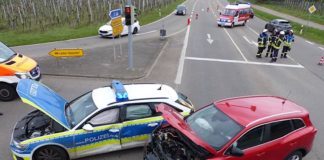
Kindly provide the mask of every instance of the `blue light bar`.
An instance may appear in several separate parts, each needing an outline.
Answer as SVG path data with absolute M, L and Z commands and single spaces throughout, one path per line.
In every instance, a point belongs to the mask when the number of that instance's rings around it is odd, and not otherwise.
M 112 88 L 114 89 L 116 97 L 116 101 L 118 102 L 127 101 L 128 99 L 128 94 L 123 85 L 120 81 L 114 80 L 112 82 Z

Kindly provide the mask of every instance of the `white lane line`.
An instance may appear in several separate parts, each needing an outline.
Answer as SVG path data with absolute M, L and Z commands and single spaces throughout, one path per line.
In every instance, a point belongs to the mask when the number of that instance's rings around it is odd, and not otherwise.
M 178 31 L 167 36 L 166 35 L 167 39 L 169 37 L 171 37 L 182 32 L 188 28 L 186 27 L 184 27 L 184 28 Z
M 272 63 L 256 62 L 245 61 L 233 60 L 217 59 L 206 58 L 192 57 L 186 57 L 186 59 L 191 60 L 204 61 L 219 62 L 232 63 L 245 64 L 256 65 L 273 66 L 282 67 L 299 68 L 304 68 L 304 66 L 300 65 L 292 65 L 286 64 Z
M 249 30 L 250 30 L 257 35 L 259 35 L 255 30 L 248 26 L 247 26 Z
M 181 56 L 180 56 L 178 68 L 176 77 L 175 82 L 175 84 L 181 84 L 182 77 L 184 64 L 185 56 L 188 44 L 190 29 L 191 25 L 189 25 L 186 32 L 185 38 L 183 43 L 183 47 L 181 52 Z
M 176 79 L 175 80 L 175 84 L 180 85 L 182 80 L 183 71 L 185 58 L 187 48 L 189 39 L 190 28 L 191 26 L 190 24 L 187 28 L 186 34 L 184 39 L 183 46 L 181 53 L 180 60 L 179 58 L 179 63 L 177 71 Z M 199 0 L 196 0 L 193 6 L 193 9 L 195 9 L 196 5 L 198 1 Z
M 311 42 L 306 40 L 305 42 L 309 43 L 309 44 L 313 45 L 315 44 Z
M 258 43 L 254 41 L 252 41 L 252 45 L 253 44 L 256 46 L 258 46 Z
M 225 28 L 223 28 L 226 33 L 233 43 L 236 48 L 239 52 L 245 61 L 249 61 L 247 59 L 242 52 L 235 42 L 232 38 L 228 32 Z
M 151 33 L 156 32 L 157 32 L 157 30 L 154 30 L 146 32 L 143 33 L 135 34 L 135 36 L 139 36 Z
M 156 65 L 163 53 L 164 53 L 166 46 L 168 46 L 168 42 L 169 44 L 168 40 L 165 45 L 163 47 L 158 56 L 155 60 L 153 64 L 149 70 L 148 71 L 145 77 L 146 78 L 150 75 L 153 69 Z
M 322 47 L 317 47 L 320 49 L 324 51 L 324 48 Z

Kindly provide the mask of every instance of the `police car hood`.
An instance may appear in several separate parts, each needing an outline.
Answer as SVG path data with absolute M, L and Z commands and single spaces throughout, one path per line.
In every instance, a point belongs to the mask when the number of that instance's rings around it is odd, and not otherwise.
M 67 101 L 59 95 L 49 88 L 41 83 L 28 79 L 24 79 L 20 80 L 17 86 L 17 92 L 23 102 L 30 105 L 35 108 L 39 110 L 54 120 L 67 129 L 71 129 L 69 124 L 66 116 L 65 115 L 65 106 L 67 103 Z

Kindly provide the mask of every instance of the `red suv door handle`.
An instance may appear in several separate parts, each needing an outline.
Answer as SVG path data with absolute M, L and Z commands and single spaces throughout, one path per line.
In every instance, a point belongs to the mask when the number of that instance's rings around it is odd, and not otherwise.
M 264 155 L 265 155 L 266 152 L 260 152 L 262 153 L 258 153 L 257 156 L 260 157 Z

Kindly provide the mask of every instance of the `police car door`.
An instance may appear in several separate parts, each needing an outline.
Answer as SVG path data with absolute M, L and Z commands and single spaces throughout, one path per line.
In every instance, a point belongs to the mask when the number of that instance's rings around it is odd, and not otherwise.
M 159 126 L 161 122 L 164 119 L 159 115 L 161 114 L 156 113 L 154 105 L 149 103 L 140 103 L 136 104 L 133 104 L 125 105 L 122 110 L 123 110 L 122 116 L 123 122 L 123 126 L 121 132 L 121 144 L 123 149 L 128 148 L 140 146 L 144 146 L 151 134 L 154 129 Z
M 120 122 L 120 108 L 111 108 L 101 111 L 100 111 L 86 121 L 82 127 L 82 128 L 76 131 L 75 140 L 76 151 L 77 157 L 81 157 L 86 156 L 103 153 L 107 152 L 121 149 L 120 136 L 120 129 L 122 125 Z

